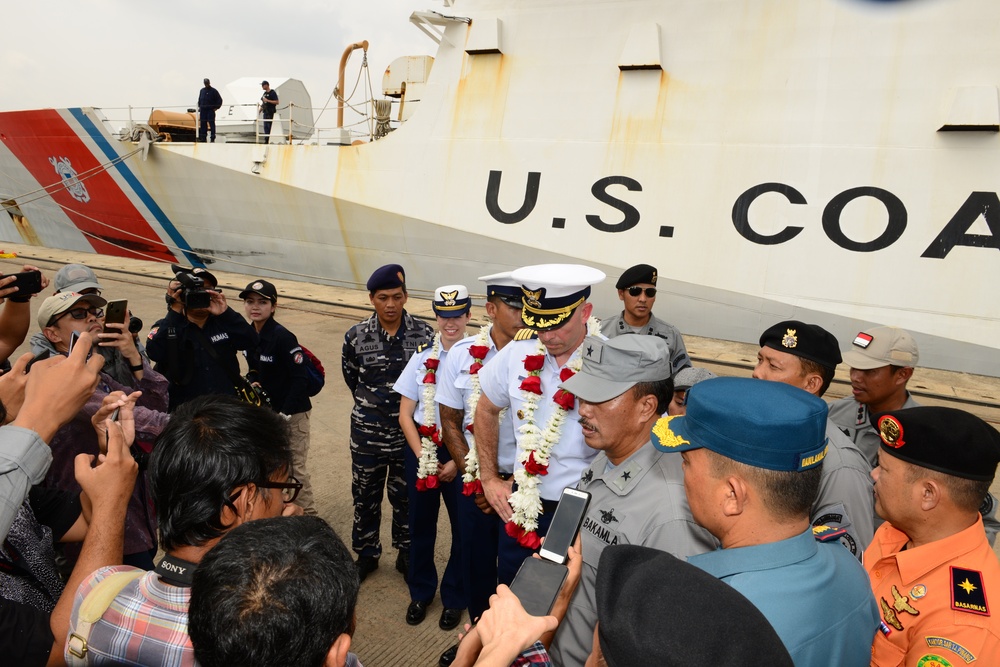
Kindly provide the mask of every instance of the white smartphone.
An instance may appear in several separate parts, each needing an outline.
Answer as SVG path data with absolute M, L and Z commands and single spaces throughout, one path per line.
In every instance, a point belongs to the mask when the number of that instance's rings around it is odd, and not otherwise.
M 574 543 L 587 510 L 591 496 L 588 492 L 575 489 L 568 488 L 564 489 L 539 553 L 542 558 L 560 564 L 565 563 L 569 547 Z

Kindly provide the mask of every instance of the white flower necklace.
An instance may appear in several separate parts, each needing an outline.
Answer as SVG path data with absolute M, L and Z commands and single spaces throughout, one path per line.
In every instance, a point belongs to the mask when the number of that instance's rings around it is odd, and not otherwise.
M 525 547 L 536 550 L 540 545 L 540 540 L 537 534 L 538 518 L 543 512 L 539 488 L 539 476 L 546 475 L 552 449 L 558 442 L 567 413 L 575 407 L 575 395 L 560 389 L 554 393 L 552 399 L 556 404 L 543 431 L 535 423 L 534 416 L 543 393 L 540 376 L 545 361 L 546 349 L 539 339 L 536 349 L 536 354 L 525 357 L 524 364 L 528 376 L 521 385 L 523 403 L 521 409 L 524 422 L 518 429 L 523 436 L 519 442 L 518 460 L 525 466 L 514 473 L 518 488 L 509 499 L 514 514 L 506 526 L 507 533 Z M 565 382 L 582 368 L 582 357 L 578 349 L 560 373 L 560 381 Z M 587 321 L 587 335 L 598 335 L 600 328 L 600 321 L 592 317 Z
M 479 474 L 479 460 L 475 444 L 474 427 L 473 421 L 479 400 L 481 396 L 481 385 L 478 373 L 490 348 L 490 335 L 492 324 L 481 327 L 473 344 L 468 350 L 474 361 L 469 370 L 470 375 L 471 391 L 467 401 L 467 413 L 471 416 L 469 424 L 465 427 L 467 432 L 468 451 L 465 457 L 465 471 L 463 475 L 463 495 L 471 495 L 483 492 Z
M 441 335 L 439 331 L 434 337 L 431 351 L 424 363 L 427 371 L 422 382 L 422 390 L 423 412 L 421 424 L 418 428 L 421 439 L 421 452 L 418 463 L 417 476 L 417 489 L 422 492 L 439 486 L 437 475 L 438 465 L 437 449 L 441 444 L 440 430 L 436 422 L 435 406 L 436 384 L 436 371 L 438 367 L 441 348 Z

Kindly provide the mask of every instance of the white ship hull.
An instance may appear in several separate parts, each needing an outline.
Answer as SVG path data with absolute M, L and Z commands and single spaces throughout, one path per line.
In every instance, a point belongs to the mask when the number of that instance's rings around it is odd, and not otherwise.
M 17 214 L 0 218 L 0 240 L 62 248 L 210 264 L 221 269 L 327 283 L 361 285 L 374 268 L 389 261 L 403 263 L 414 291 L 462 281 L 475 291 L 479 275 L 539 262 L 570 261 L 598 266 L 612 277 L 595 291 L 599 315 L 617 311 L 613 279 L 632 263 L 652 263 L 661 271 L 656 313 L 690 334 L 752 342 L 774 321 L 791 317 L 825 325 L 847 346 L 859 329 L 872 324 L 900 325 L 918 335 L 922 365 L 1000 376 L 1000 145 L 996 130 L 1000 76 L 1000 4 L 990 0 L 875 2 L 856 0 L 778 0 L 457 2 L 445 12 L 473 20 L 449 22 L 416 113 L 399 129 L 377 142 L 354 146 L 158 143 L 87 179 L 84 172 L 139 148 L 114 137 L 98 110 L 86 109 L 0 113 L 0 199 L 15 203 Z M 87 191 L 87 202 L 60 188 L 43 197 L 31 192 L 60 181 L 55 166 L 67 157 Z M 500 53 L 467 53 L 488 27 Z M 938 131 L 947 124 L 972 131 Z

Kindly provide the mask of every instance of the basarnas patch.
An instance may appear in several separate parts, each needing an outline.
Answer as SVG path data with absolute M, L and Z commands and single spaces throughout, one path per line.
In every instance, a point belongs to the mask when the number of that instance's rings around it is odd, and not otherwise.
M 956 610 L 986 616 L 990 615 L 981 572 L 952 566 L 951 570 L 952 608 Z

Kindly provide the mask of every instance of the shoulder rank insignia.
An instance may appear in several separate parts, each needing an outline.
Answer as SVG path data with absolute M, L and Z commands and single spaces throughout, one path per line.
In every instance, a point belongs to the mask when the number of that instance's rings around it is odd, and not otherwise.
M 537 331 L 527 328 L 522 328 L 515 333 L 514 340 L 528 340 L 537 338 Z
M 951 585 L 952 608 L 957 611 L 961 611 L 986 616 L 990 616 L 981 572 L 974 570 L 960 568 L 951 566 Z
M 836 528 L 826 525 L 819 525 L 812 528 L 814 539 L 819 542 L 833 542 L 838 540 L 849 532 L 844 528 Z
M 424 342 L 426 343 L 422 343 L 417 347 L 416 351 L 417 353 L 421 352 L 425 349 L 427 349 L 430 345 L 431 344 Z

